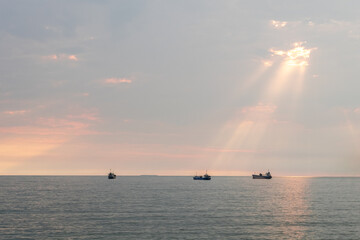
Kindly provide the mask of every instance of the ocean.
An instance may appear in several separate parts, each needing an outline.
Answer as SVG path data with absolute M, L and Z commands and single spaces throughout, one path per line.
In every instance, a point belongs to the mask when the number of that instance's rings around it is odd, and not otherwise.
M 360 178 L 317 178 L 275 177 L 270 180 L 254 180 L 250 177 L 215 177 L 210 181 L 195 181 L 190 177 L 122 176 L 118 176 L 116 180 L 108 180 L 106 176 L 0 176 L 0 239 L 152 239 L 343 239 L 360 239 Z

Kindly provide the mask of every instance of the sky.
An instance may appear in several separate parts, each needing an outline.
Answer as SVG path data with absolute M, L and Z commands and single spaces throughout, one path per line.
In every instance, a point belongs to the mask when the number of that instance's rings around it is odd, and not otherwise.
M 271 171 L 274 176 L 360 176 L 360 1 L 307 0 L 301 1 L 278 0 L 244 1 L 185 0 L 181 1 L 138 0 L 102 1 L 38 1 L 2 0 L 0 7 L 0 175 L 106 175 L 110 168 L 120 175 L 156 174 L 161 175 L 192 175 L 207 172 L 216 176 L 246 176 L 256 172 Z

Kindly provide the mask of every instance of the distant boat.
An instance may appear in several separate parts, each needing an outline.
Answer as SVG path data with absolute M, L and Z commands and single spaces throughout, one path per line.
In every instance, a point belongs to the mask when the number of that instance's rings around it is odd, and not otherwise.
M 252 175 L 253 179 L 271 179 L 272 177 L 270 172 L 268 170 L 267 174 L 266 172 L 264 176 L 262 173 L 257 174 L 259 175 L 255 174 Z
M 197 175 L 193 177 L 193 180 L 211 180 L 211 176 L 208 175 L 206 171 L 206 174 L 203 176 L 197 176 Z
M 111 169 L 108 175 L 108 179 L 116 179 L 116 174 L 113 172 L 111 172 Z

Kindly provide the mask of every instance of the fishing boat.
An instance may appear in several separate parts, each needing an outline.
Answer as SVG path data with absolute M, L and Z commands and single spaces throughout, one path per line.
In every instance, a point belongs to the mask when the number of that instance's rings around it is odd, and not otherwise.
M 116 179 L 116 174 L 115 173 L 111 171 L 111 168 L 110 171 L 108 175 L 108 179 Z
M 264 174 L 260 173 L 258 174 L 254 174 L 252 175 L 253 179 L 271 179 L 272 177 L 270 172 L 268 170 L 268 172 Z
M 211 176 L 207 174 L 207 170 L 206 173 L 206 174 L 202 176 L 197 176 L 197 173 L 196 176 L 193 177 L 193 180 L 211 180 Z

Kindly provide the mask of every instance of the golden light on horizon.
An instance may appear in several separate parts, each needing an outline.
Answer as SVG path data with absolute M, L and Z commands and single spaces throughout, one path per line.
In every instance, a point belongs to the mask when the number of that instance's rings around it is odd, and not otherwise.
M 0 157 L 2 160 L 0 170 L 0 174 L 7 174 L 14 171 L 18 174 L 21 174 L 17 169 L 16 171 L 16 166 L 21 165 L 25 162 L 35 157 L 43 156 L 43 155 L 47 154 L 61 145 L 65 141 L 59 138 L 52 138 L 24 137 L 14 137 L 0 140 Z M 32 174 L 36 174 L 34 171 Z
M 42 154 L 46 153 L 60 145 L 64 142 L 64 140 L 58 139 L 48 139 L 44 138 L 44 139 L 33 138 L 29 137 L 30 138 L 17 138 L 5 139 L 0 141 L 0 156 L 6 158 L 10 157 L 21 158 L 29 158 L 42 155 Z

